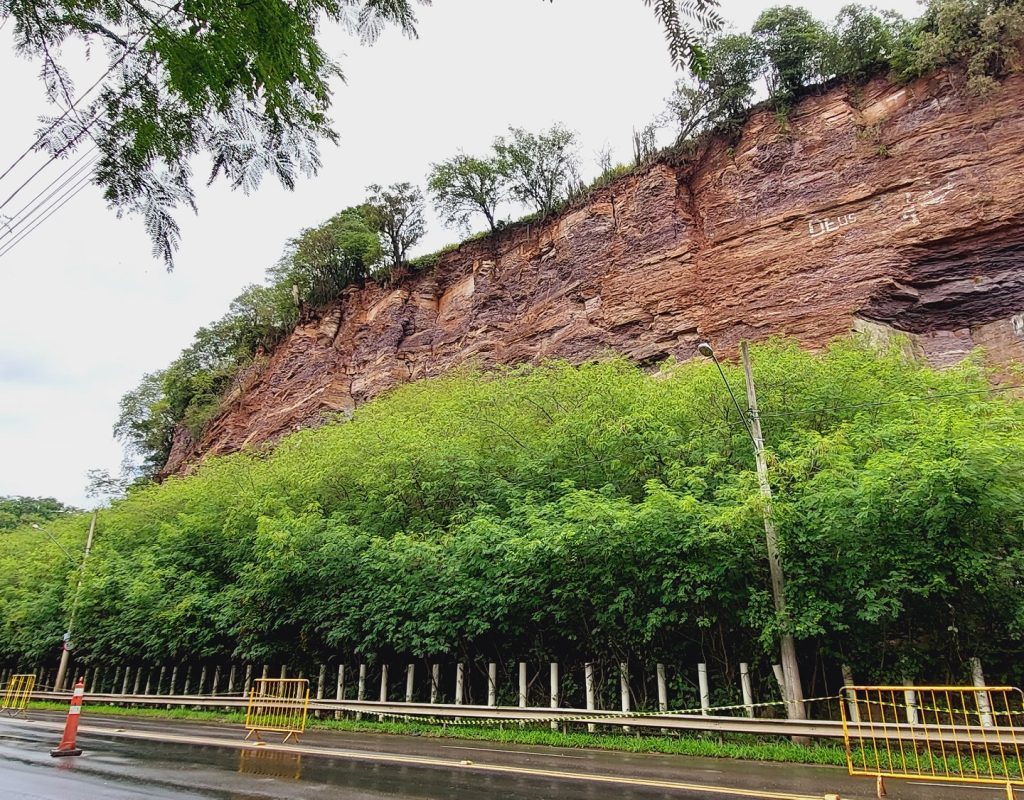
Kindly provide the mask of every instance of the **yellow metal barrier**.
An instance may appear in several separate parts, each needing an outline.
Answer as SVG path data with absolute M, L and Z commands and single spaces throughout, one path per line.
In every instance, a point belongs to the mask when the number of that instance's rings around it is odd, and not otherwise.
M 277 732 L 285 734 L 284 743 L 294 737 L 296 742 L 305 729 L 308 710 L 309 694 L 308 679 L 255 679 L 250 694 L 246 717 L 245 726 L 248 730 L 247 739 L 254 736 L 259 739 L 260 732 Z
M 6 711 L 10 716 L 19 715 L 26 716 L 27 706 L 35 686 L 36 678 L 35 674 L 16 674 L 11 676 L 4 689 L 2 699 L 0 699 L 0 711 Z
M 1015 687 L 879 686 L 844 687 L 841 704 L 844 738 L 849 774 L 875 777 L 878 797 L 886 796 L 884 778 L 897 778 L 1005 786 L 1007 800 L 1014 800 L 1014 787 L 1024 787 L 1022 772 L 1022 750 L 1024 746 L 1024 694 Z

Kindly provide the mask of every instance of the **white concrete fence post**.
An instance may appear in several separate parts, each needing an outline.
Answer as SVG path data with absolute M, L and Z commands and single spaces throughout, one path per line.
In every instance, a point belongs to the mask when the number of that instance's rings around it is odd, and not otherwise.
M 340 702 L 344 699 L 345 687 L 345 668 L 344 664 L 339 664 L 337 672 L 337 677 L 335 699 Z M 339 721 L 342 717 L 342 713 L 339 709 L 334 712 L 334 719 Z
M 464 692 L 465 688 L 464 683 L 465 678 L 464 669 L 464 664 L 460 662 L 456 666 L 455 700 L 455 705 L 462 705 L 464 702 Z
M 405 700 L 406 703 L 412 703 L 414 696 L 415 666 L 414 664 L 407 664 L 406 677 Z
M 709 714 L 710 704 L 710 698 L 706 663 L 698 663 L 698 679 L 700 700 L 701 714 L 705 716 Z
M 364 663 L 360 663 L 359 668 L 357 686 L 357 701 L 361 701 L 365 700 L 366 679 L 367 673 L 367 665 Z M 355 716 L 356 720 L 362 720 L 362 712 L 357 712 Z
M 753 700 L 752 684 L 749 669 L 749 665 L 745 662 L 740 662 L 740 669 L 741 689 L 746 717 L 752 718 L 755 716 Z
M 519 708 L 527 708 L 528 696 L 527 667 L 525 662 L 518 662 Z
M 848 690 L 845 692 L 846 700 L 847 720 L 858 725 L 860 720 L 858 703 L 855 692 L 850 690 L 850 687 L 856 686 L 851 668 L 845 664 L 841 664 L 841 670 L 844 687 Z
M 779 664 L 773 664 L 772 667 L 775 678 L 779 688 L 781 698 L 788 710 L 788 700 L 786 690 L 785 678 L 782 666 Z
M 382 664 L 381 667 L 380 690 L 379 695 L 379 702 L 386 703 L 388 698 L 388 691 L 389 669 L 388 664 Z
M 319 702 L 323 700 L 325 691 L 326 676 L 327 664 L 320 664 L 319 668 L 316 693 L 316 698 Z M 315 714 L 317 719 L 322 718 L 322 711 L 317 710 Z
M 128 695 L 129 681 L 130 677 L 131 667 L 127 666 L 125 668 L 123 681 L 121 689 L 121 695 Z
M 493 662 L 488 664 L 488 705 L 492 707 L 497 706 L 497 664 Z
M 199 682 L 197 689 L 196 694 L 200 696 L 203 695 L 206 683 L 207 671 L 207 665 L 203 663 L 201 670 Z
M 656 668 L 658 699 L 658 709 L 663 712 L 668 710 L 668 698 L 666 672 L 665 664 L 657 663 Z
M 438 696 L 440 688 L 440 664 L 431 664 L 431 676 L 430 695 L 429 702 L 432 704 L 436 704 L 438 700 Z
M 627 662 L 621 662 L 619 666 L 620 690 L 620 694 L 621 710 L 625 713 L 631 712 L 631 702 L 629 682 L 629 668 Z M 623 732 L 628 733 L 633 729 L 627 725 L 623 725 Z
M 905 713 L 908 726 L 918 724 L 917 692 L 912 688 L 914 686 L 913 681 L 909 679 L 904 679 L 903 684 L 906 688 L 904 692 Z
M 559 664 L 555 662 L 550 662 L 550 695 L 549 699 L 551 709 L 557 709 L 560 705 L 560 685 Z M 559 724 L 557 720 L 553 720 L 550 724 L 551 730 L 555 731 L 559 730 Z
M 585 680 L 586 708 L 588 712 L 593 712 L 596 708 L 596 693 L 594 663 L 588 661 L 585 665 Z M 587 727 L 588 732 L 593 733 L 596 731 L 596 725 L 588 722 Z
M 989 696 L 986 691 L 979 691 L 975 693 L 981 725 L 986 728 L 993 726 L 993 718 L 991 712 L 991 706 Z M 977 688 L 983 688 L 986 686 L 985 679 L 980 658 L 972 657 L 970 661 L 973 685 Z

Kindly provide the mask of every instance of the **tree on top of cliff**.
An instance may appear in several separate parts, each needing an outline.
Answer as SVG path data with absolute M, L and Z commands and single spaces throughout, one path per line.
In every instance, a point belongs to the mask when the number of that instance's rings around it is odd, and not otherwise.
M 777 104 L 787 105 L 801 88 L 820 79 L 825 69 L 824 61 L 827 50 L 828 29 L 806 9 L 793 6 L 767 8 L 758 18 L 752 28 L 752 32 L 760 47 L 766 62 L 765 76 L 770 94 Z
M 468 231 L 470 217 L 476 214 L 483 214 L 492 232 L 496 230 L 496 208 L 504 198 L 507 190 L 507 178 L 500 172 L 496 158 L 479 158 L 461 153 L 445 161 L 431 165 L 427 187 L 433 198 L 435 209 L 440 217 L 447 223 Z
M 314 305 L 321 305 L 337 297 L 345 287 L 354 284 L 363 284 L 381 262 L 383 257 L 381 241 L 372 223 L 373 213 L 368 206 L 362 205 L 345 209 L 317 227 L 306 229 L 297 237 L 289 242 L 285 254 L 277 266 L 268 271 L 273 285 L 289 289 L 293 286 L 298 288 L 300 300 Z
M 744 119 L 754 93 L 753 83 L 761 69 L 761 59 L 753 38 L 743 34 L 730 34 L 713 39 L 708 48 L 708 70 L 701 76 L 679 79 L 667 103 L 665 119 L 677 128 L 677 145 L 685 142 L 701 132 L 722 128 L 733 129 Z
M 407 182 L 391 184 L 387 189 L 375 183 L 367 188 L 368 196 L 365 207 L 365 214 L 370 227 L 380 235 L 383 246 L 384 261 L 392 274 L 406 264 L 408 250 L 423 238 L 426 231 L 423 196 L 420 189 Z
M 235 188 L 253 191 L 268 172 L 290 190 L 300 176 L 316 174 L 320 165 L 319 143 L 337 141 L 331 122 L 331 79 L 341 72 L 317 39 L 323 20 L 342 22 L 368 42 L 376 38 L 385 26 L 394 25 L 410 36 L 416 36 L 415 2 L 429 5 L 431 0 L 254 0 L 250 2 L 179 0 L 167 4 L 158 0 L 44 0 L 40 2 L 0 1 L 0 27 L 12 18 L 16 51 L 39 60 L 46 96 L 61 112 L 44 119 L 33 149 L 60 159 L 83 147 L 94 148 L 100 153 L 94 176 L 113 210 L 141 216 L 153 242 L 154 255 L 171 267 L 180 235 L 174 212 L 182 206 L 195 209 L 191 162 L 194 155 L 209 154 L 213 164 L 209 180 L 222 176 Z M 665 27 L 673 62 L 700 70 L 704 59 L 688 19 L 702 26 L 717 25 L 716 0 L 644 0 Z M 105 51 L 108 68 L 94 85 L 79 93 L 64 62 L 62 47 L 70 42 L 83 42 L 88 50 Z
M 507 179 L 512 195 L 521 202 L 530 206 L 543 216 L 553 212 L 567 195 L 571 185 L 578 180 L 579 163 L 576 134 L 557 123 L 546 131 L 536 135 L 521 128 L 509 127 L 509 137 L 498 137 L 494 143 L 499 172 Z

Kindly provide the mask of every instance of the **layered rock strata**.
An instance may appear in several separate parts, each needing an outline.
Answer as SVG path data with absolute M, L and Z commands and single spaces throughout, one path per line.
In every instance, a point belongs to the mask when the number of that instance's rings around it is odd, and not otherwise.
M 979 344 L 996 363 L 1024 359 L 1024 75 L 1013 76 L 985 98 L 971 97 L 956 74 L 940 74 L 906 86 L 879 79 L 859 88 L 838 87 L 804 99 L 783 126 L 769 111 L 755 112 L 735 141 L 714 140 L 693 161 L 677 167 L 659 163 L 594 193 L 586 203 L 542 224 L 517 227 L 446 254 L 430 273 L 411 275 L 395 286 L 350 289 L 327 311 L 306 318 L 263 364 L 251 370 L 198 441 L 180 436 L 165 471 L 177 473 L 206 453 L 225 453 L 266 442 L 354 407 L 396 384 L 439 374 L 468 362 L 484 366 L 560 358 L 577 362 L 613 352 L 650 365 L 671 356 L 687 360 L 704 338 L 726 353 L 740 340 L 788 334 L 812 349 L 856 327 L 884 335 L 893 329 L 907 333 L 916 351 L 937 365 L 954 362 Z

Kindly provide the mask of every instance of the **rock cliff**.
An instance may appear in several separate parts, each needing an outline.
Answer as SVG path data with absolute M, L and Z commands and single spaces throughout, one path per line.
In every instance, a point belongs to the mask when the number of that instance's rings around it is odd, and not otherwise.
M 584 203 L 544 223 L 517 227 L 445 255 L 431 272 L 412 275 L 393 288 L 350 289 L 330 310 L 306 318 L 274 352 L 249 371 L 199 441 L 180 435 L 164 472 L 176 473 L 203 454 L 229 452 L 268 441 L 356 406 L 396 384 L 434 375 L 469 361 L 483 366 L 557 358 L 580 361 L 614 351 L 645 363 L 692 357 L 697 342 L 706 338 L 726 353 L 740 340 L 786 334 L 813 348 L 856 327 L 882 336 L 895 329 L 907 333 L 919 354 L 937 364 L 952 363 L 978 345 L 997 363 L 1024 359 L 1024 75 L 1015 75 L 985 98 L 971 97 L 956 74 L 939 74 L 905 86 L 878 79 L 865 86 L 834 88 L 803 99 L 783 128 L 768 110 L 753 114 L 735 141 L 716 140 L 682 166 L 656 164 L 596 192 Z

